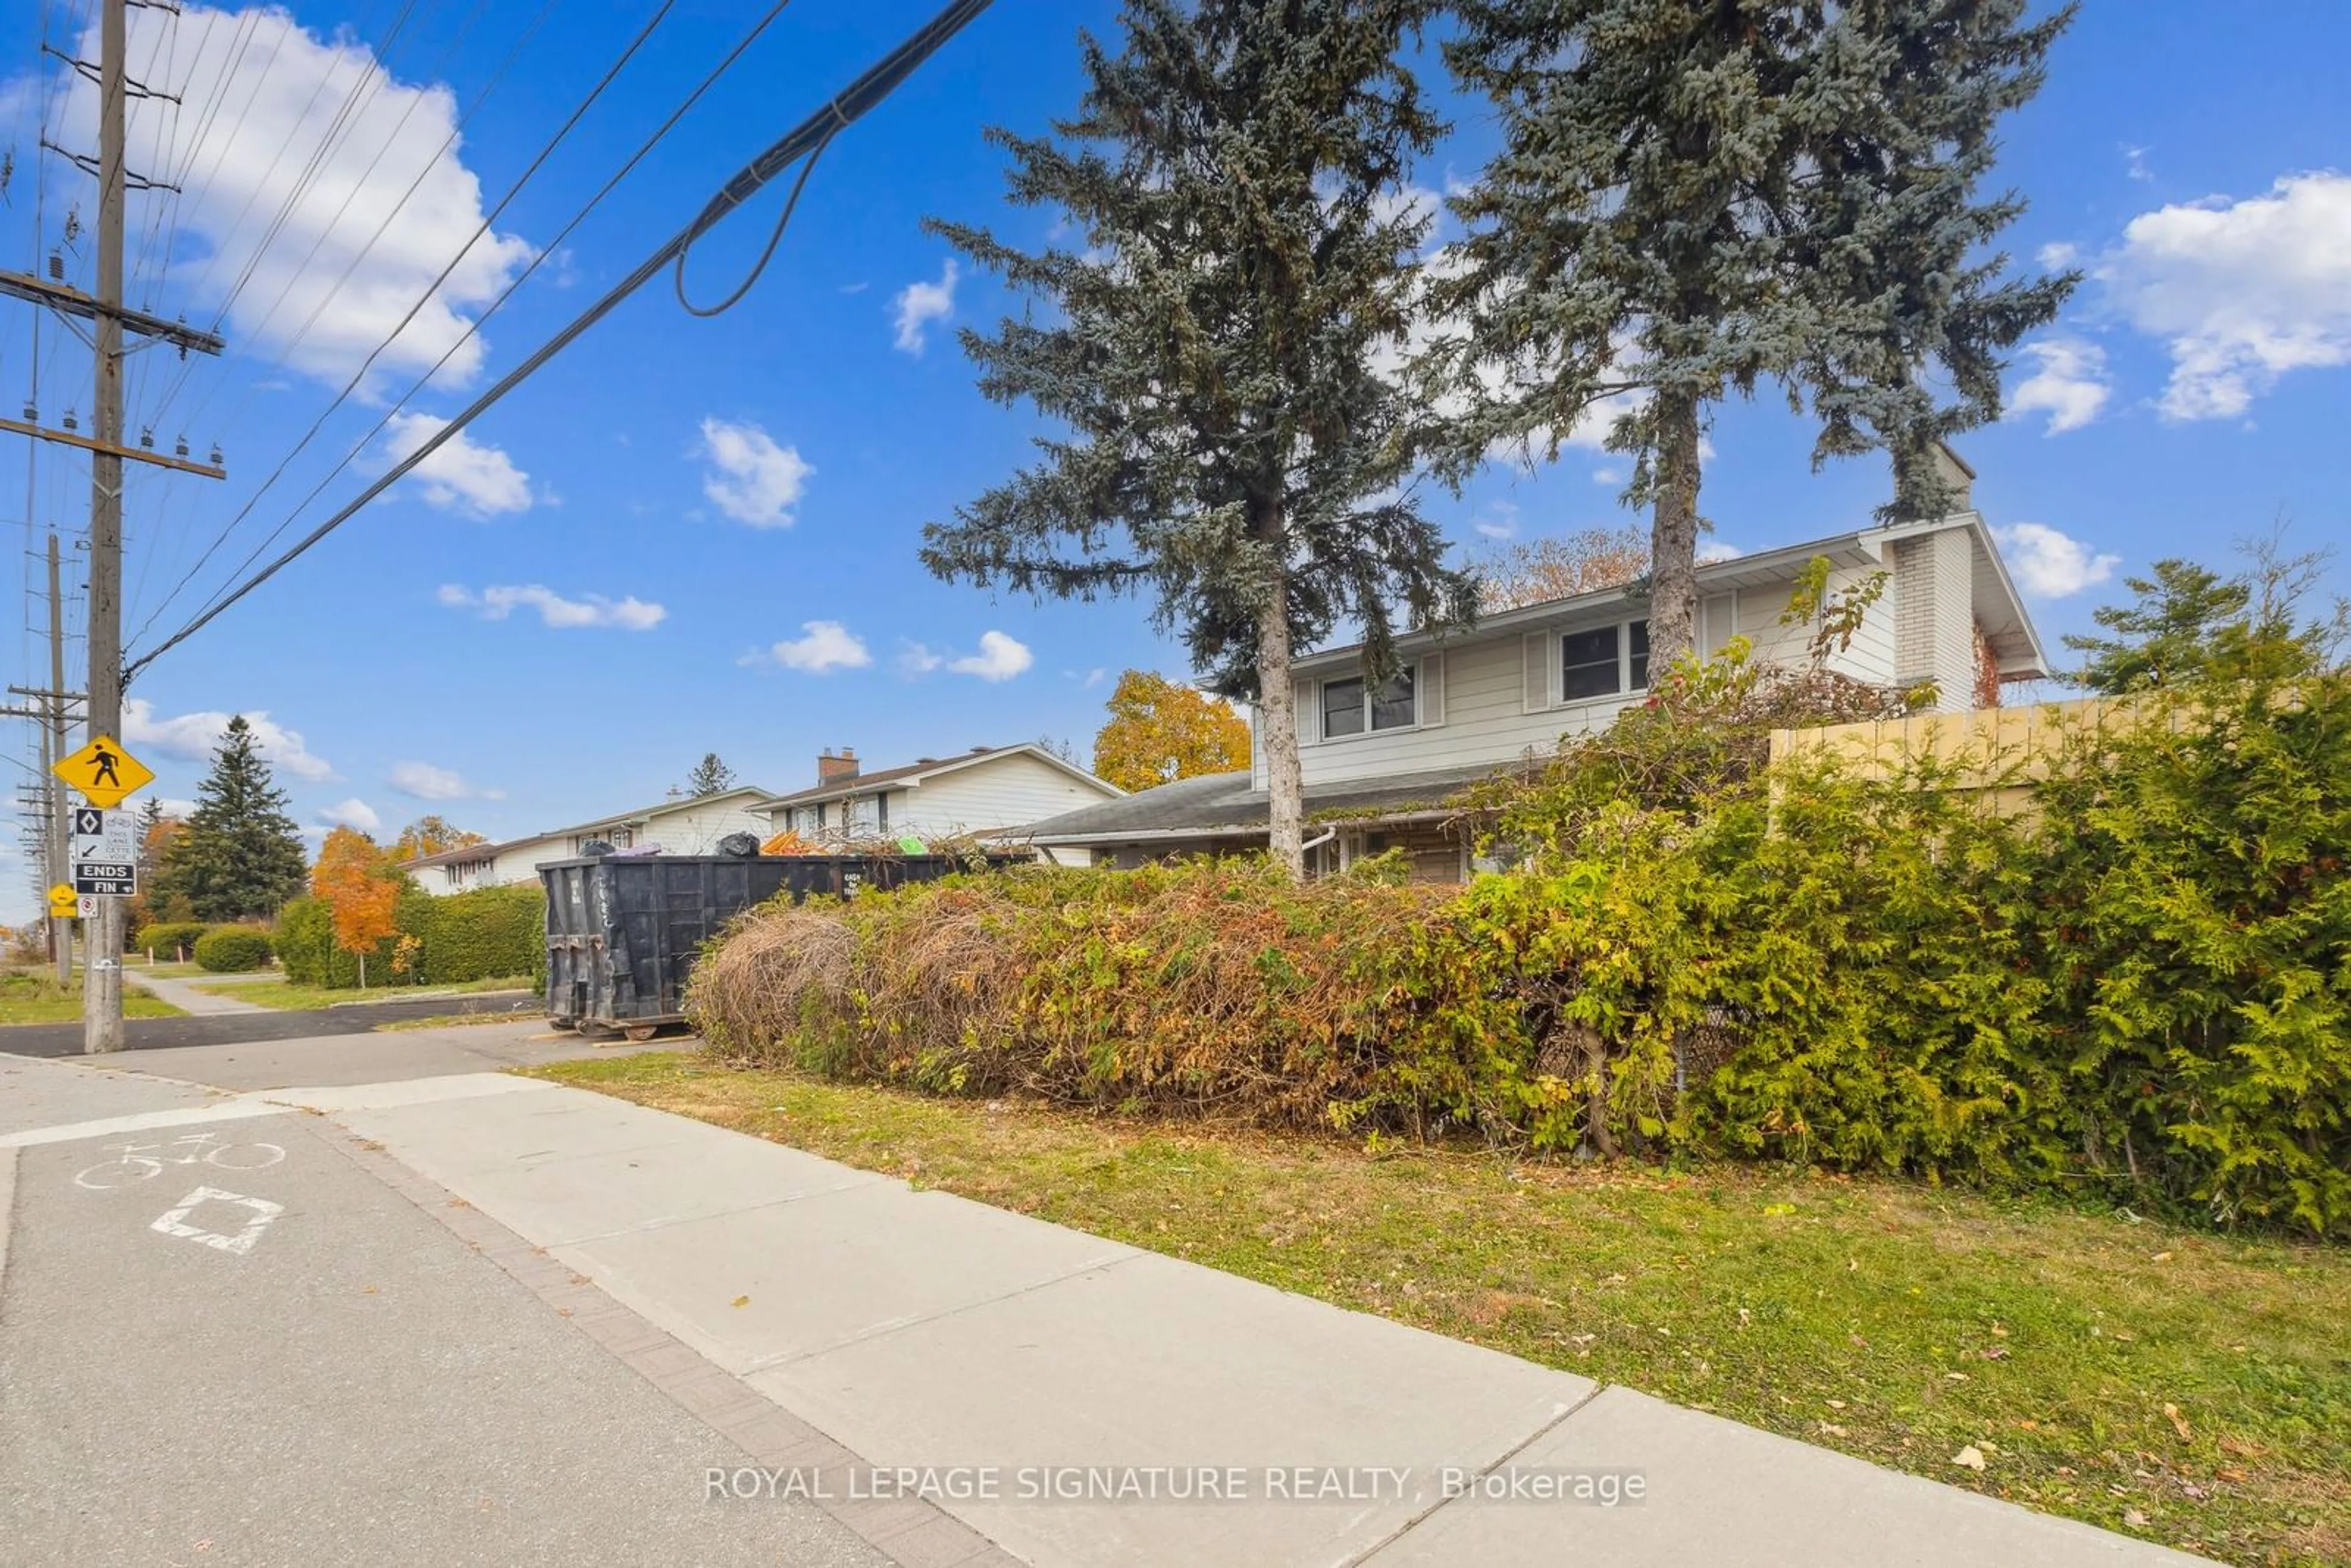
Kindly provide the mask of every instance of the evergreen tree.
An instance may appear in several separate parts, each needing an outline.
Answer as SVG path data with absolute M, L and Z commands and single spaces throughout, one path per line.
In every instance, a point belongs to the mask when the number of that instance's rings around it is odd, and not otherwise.
M 267 917 L 304 890 L 307 879 L 306 856 L 284 792 L 275 786 L 267 763 L 259 756 L 250 726 L 241 716 L 232 718 L 214 754 L 211 772 L 198 787 L 198 805 L 170 856 L 174 882 L 182 884 L 196 917 L 209 922 Z
M 690 771 L 684 782 L 684 792 L 688 797 L 698 798 L 723 793 L 733 785 L 734 773 L 715 752 L 710 752 Z
M 923 559 L 940 577 L 1061 598 L 1151 591 L 1159 625 L 1176 630 L 1217 691 L 1256 700 L 1270 774 L 1271 853 L 1295 872 L 1302 869 L 1303 817 L 1290 655 L 1350 617 L 1361 624 L 1372 678 L 1389 674 L 1398 611 L 1414 626 L 1467 618 L 1475 586 L 1442 562 L 1446 541 L 1407 493 L 1418 402 L 1377 371 L 1411 324 L 1427 219 L 1393 198 L 1439 129 L 1398 53 L 1427 9 L 1422 0 L 1130 0 L 1119 55 L 1081 34 L 1086 86 L 1078 113 L 1048 139 L 989 132 L 1011 156 L 1010 200 L 1065 213 L 1085 247 L 1019 251 L 983 228 L 934 221 L 933 230 L 1047 308 L 961 338 L 992 401 L 1028 402 L 1059 426 L 1038 463 L 927 530 Z
M 1802 214 L 1792 256 L 1835 327 L 1814 335 L 1797 371 L 1823 423 L 1813 462 L 1881 446 L 1893 456 L 1894 495 L 1886 518 L 1944 516 L 1951 499 L 1930 453 L 1935 442 L 2000 418 L 2006 349 L 2054 316 L 2081 275 L 2004 279 L 2007 257 L 1988 249 L 2025 208 L 2013 191 L 1980 201 L 1977 189 L 1997 157 L 1996 121 L 2040 90 L 2048 52 L 2075 15 L 2072 4 L 2027 26 L 2028 0 L 1854 0 L 1844 6 L 1815 51 L 1818 98 L 1834 92 L 1836 108 L 1812 145 L 1818 174 L 1801 183 Z M 1939 401 L 1920 373 L 1929 364 L 1953 396 Z
M 1645 394 L 1608 443 L 1637 458 L 1627 498 L 1652 507 L 1651 656 L 1667 661 L 1692 648 L 1701 443 L 1711 405 L 1774 380 L 1799 408 L 1810 393 L 1823 423 L 1815 459 L 1883 444 L 1897 451 L 1897 506 L 1926 509 L 1940 491 L 1929 457 L 1932 437 L 1997 413 L 1999 350 L 2053 312 L 2072 279 L 1995 287 L 2005 257 L 1965 260 L 2020 210 L 2012 197 L 1978 204 L 1973 187 L 1991 162 L 1991 121 L 2038 87 L 2042 57 L 2070 14 L 2020 30 L 2021 0 L 1857 0 L 1832 8 L 1807 0 L 1464 0 L 1447 62 L 1498 108 L 1505 145 L 1455 208 L 1472 229 L 1435 300 L 1464 328 L 1434 359 L 1436 372 L 1485 390 L 1451 439 L 1447 467 L 1465 472 L 1499 439 L 1529 442 L 1549 455 L 1610 396 Z M 1959 404 L 1938 410 L 1928 387 L 1932 365 L 1957 383 Z

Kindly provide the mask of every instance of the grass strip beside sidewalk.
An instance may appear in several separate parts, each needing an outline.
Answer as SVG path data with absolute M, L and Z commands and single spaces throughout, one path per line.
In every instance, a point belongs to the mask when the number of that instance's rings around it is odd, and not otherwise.
M 2234 1563 L 2351 1562 L 2351 1253 L 2278 1240 L 2227 1238 L 2032 1201 L 2006 1201 L 1909 1182 L 1728 1166 L 1685 1171 L 1510 1163 L 1484 1152 L 1415 1148 L 1373 1154 L 1354 1144 L 1118 1119 L 1005 1103 L 943 1100 L 780 1072 L 728 1070 L 691 1055 L 665 1052 L 553 1064 L 532 1074 L 611 1093 L 1645 1392 L 1943 1481 Z
M 0 1026 L 77 1022 L 82 1016 L 81 972 L 78 966 L 74 983 L 70 988 L 58 986 L 53 972 L 17 970 L 0 975 Z M 123 1016 L 133 1019 L 185 1017 L 183 1010 L 138 988 L 136 974 L 127 974 L 123 993 Z

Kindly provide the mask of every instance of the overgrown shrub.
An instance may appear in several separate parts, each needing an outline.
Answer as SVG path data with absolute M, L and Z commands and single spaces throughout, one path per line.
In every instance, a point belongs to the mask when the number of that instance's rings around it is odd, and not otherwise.
M 143 952 L 152 951 L 160 960 L 176 960 L 182 958 L 212 927 L 202 922 L 160 922 L 147 925 L 135 934 L 131 946 L 133 950 Z
M 1479 803 L 1520 864 L 1455 892 L 1343 877 L 1300 885 L 1265 866 L 1227 862 L 1120 872 L 1038 870 L 751 913 L 696 967 L 686 1005 L 716 1048 L 737 1056 L 952 1093 L 1029 1092 L 1065 1102 L 1419 1134 L 1455 1129 L 1535 1149 L 1762 1157 L 2102 1196 L 2228 1224 L 2250 1220 L 2351 1238 L 2351 674 L 2273 614 L 2254 633 L 2219 635 L 2193 678 L 2142 694 L 2106 723 L 2061 727 L 2027 777 L 2002 758 L 1934 755 L 1858 774 L 1821 755 L 1761 766 L 1752 703 L 1697 704 L 1681 735 L 1635 720 L 1484 795 Z M 1681 688 L 1737 694 L 1740 659 Z
M 218 973 L 242 973 L 260 968 L 269 962 L 274 948 L 269 934 L 251 927 L 227 926 L 213 930 L 193 944 L 193 959 L 204 970 Z

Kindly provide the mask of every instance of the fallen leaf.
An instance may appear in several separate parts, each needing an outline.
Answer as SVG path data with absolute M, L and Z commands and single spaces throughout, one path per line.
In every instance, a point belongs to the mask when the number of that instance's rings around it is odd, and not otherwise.
M 2022 1418 L 2015 1423 L 2021 1430 L 2036 1431 L 2040 1429 L 2040 1425 L 2037 1420 L 2027 1418 Z
M 1791 1203 L 1779 1202 L 1763 1205 L 1761 1211 L 1767 1217 L 1782 1217 L 1793 1215 L 1796 1211 L 1796 1206 Z
M 2151 1255 L 2150 1260 L 2158 1263 L 2169 1261 L 2174 1254 L 2168 1250 L 2156 1252 Z
M 1958 1382 L 1970 1381 L 1968 1375 L 1954 1371 L 1945 1373 L 1945 1380 Z
M 373 1294 L 378 1293 L 378 1287 L 373 1285 L 370 1285 L 362 1288 L 361 1293 L 368 1294 Z
M 1823 1435 L 1840 1437 L 1847 1436 L 1846 1428 L 1841 1426 L 1823 1421 L 1817 1423 L 1819 1432 Z
M 1742 1307 L 1737 1310 L 1739 1320 L 1742 1327 L 1748 1325 L 1751 1321 L 1751 1312 L 1748 1309 Z
M 1847 1407 L 1846 1402 L 1839 1399 L 1831 1398 L 1824 1401 L 1831 1409 L 1842 1410 Z
M 2148 1523 L 2148 1518 L 2142 1511 L 2136 1509 L 2126 1510 L 2124 1515 L 2124 1521 L 2126 1526 L 2133 1528 L 2146 1528 Z
M 1980 1354 L 1982 1359 L 1992 1361 L 2004 1359 L 2010 1354 L 2005 1346 L 1986 1346 Z
M 751 1298 L 747 1294 L 736 1298 L 729 1303 L 733 1307 L 737 1309 L 748 1306 Z
M 1865 1349 L 1869 1347 L 1869 1342 L 1857 1333 L 1849 1333 L 1849 1340 L 1854 1346 Z
M 2166 1403 L 2163 1406 L 2163 1413 L 2174 1427 L 2179 1437 L 2185 1440 L 2192 1436 L 2189 1424 L 2175 1404 Z
M 1950 1463 L 1980 1473 L 1986 1469 L 1987 1464 L 1984 1456 L 1975 1445 L 1968 1445 L 1951 1457 Z
M 2234 1469 L 2223 1469 L 2216 1471 L 2216 1478 L 2234 1483 L 2242 1483 L 2246 1479 L 2245 1471 Z
M 1990 1333 L 1996 1337 L 2004 1338 L 2008 1336 L 2008 1331 L 2002 1326 L 1996 1322 L 1990 1327 Z

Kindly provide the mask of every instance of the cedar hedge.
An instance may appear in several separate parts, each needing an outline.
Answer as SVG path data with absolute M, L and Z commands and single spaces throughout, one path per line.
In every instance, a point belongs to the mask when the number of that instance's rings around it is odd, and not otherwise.
M 1224 862 L 1127 872 L 1035 870 L 749 912 L 695 968 L 686 1008 L 714 1050 L 729 1056 L 951 1094 L 1031 1093 L 1056 1103 L 1386 1135 L 1460 1135 L 1542 1152 L 1756 1158 L 2099 1197 L 2224 1227 L 2247 1222 L 2351 1239 L 2351 670 L 2235 664 L 2210 679 L 2144 696 L 2135 723 L 2074 732 L 2039 779 L 1928 758 L 1871 779 L 1816 760 L 1758 767 L 1749 747 L 1710 744 L 1702 706 L 1635 718 L 1477 803 L 1521 866 L 1449 891 L 1336 878 L 1301 884 L 1261 864 Z M 1989 778 L 2029 795 L 2031 810 L 2003 810 Z M 1752 706 L 1737 672 L 1720 681 L 1725 706 Z
M 217 973 L 245 973 L 263 967 L 272 957 L 273 945 L 267 933 L 246 927 L 231 926 L 211 931 L 193 944 L 194 961 L 206 971 Z
M 376 945 L 365 956 L 368 985 L 447 985 L 512 975 L 541 975 L 544 966 L 544 899 L 536 883 L 480 889 L 440 898 L 413 888 L 402 894 L 395 911 L 396 935 Z M 335 988 L 357 986 L 360 974 L 358 956 L 336 945 L 331 913 L 323 901 L 306 896 L 288 904 L 279 916 L 279 956 L 289 978 L 300 984 Z

